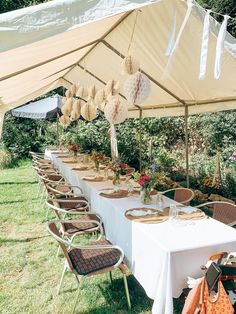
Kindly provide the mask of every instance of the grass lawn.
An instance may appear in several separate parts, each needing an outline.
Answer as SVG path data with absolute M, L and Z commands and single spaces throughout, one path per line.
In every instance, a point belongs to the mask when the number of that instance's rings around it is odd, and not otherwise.
M 74 277 L 68 272 L 65 277 L 62 291 L 60 295 L 56 295 L 56 290 L 63 267 L 63 256 L 56 258 L 57 245 L 47 233 L 46 229 L 45 210 L 40 206 L 39 201 L 36 197 L 37 193 L 37 183 L 29 162 L 23 162 L 20 167 L 6 170 L 0 170 L 0 313 L 5 314 L 30 313 L 34 314 L 49 313 L 70 313 L 76 292 L 76 282 Z M 93 314 L 104 313 L 128 313 L 122 277 L 117 269 L 114 273 L 112 284 L 106 274 L 97 276 L 93 278 L 86 278 L 82 287 L 76 309 L 76 313 Z M 133 276 L 129 276 L 128 281 L 130 291 L 132 307 L 131 313 L 151 313 L 152 303 Z M 178 300 L 175 304 L 175 313 L 181 313 L 182 303 Z

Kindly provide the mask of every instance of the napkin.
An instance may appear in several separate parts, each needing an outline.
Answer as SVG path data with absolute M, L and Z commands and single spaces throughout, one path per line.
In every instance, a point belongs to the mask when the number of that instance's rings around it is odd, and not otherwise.
M 116 191 L 113 189 L 109 190 L 102 190 L 102 194 L 106 194 L 109 195 L 114 193 Z
M 150 210 L 148 211 L 140 210 L 132 210 L 128 212 L 129 215 L 138 217 L 140 216 L 144 216 L 151 215 L 154 213 Z

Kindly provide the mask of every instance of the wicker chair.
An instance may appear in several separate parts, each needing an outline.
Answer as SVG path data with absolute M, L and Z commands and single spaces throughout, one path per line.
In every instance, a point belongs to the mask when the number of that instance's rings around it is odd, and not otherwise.
M 57 224 L 66 223 L 66 221 L 52 221 L 48 223 L 48 230 L 55 240 L 57 240 L 65 256 L 65 265 L 61 277 L 57 292 L 59 295 L 65 273 L 68 270 L 74 274 L 79 287 L 83 278 L 86 276 L 91 276 L 113 271 L 114 269 L 119 268 L 123 274 L 126 296 L 129 309 L 131 306 L 128 287 L 126 275 L 126 268 L 123 262 L 124 258 L 123 250 L 120 247 L 113 245 L 106 239 L 102 240 L 103 230 L 101 225 L 97 220 L 92 222 L 100 227 L 100 235 L 98 240 L 89 245 L 84 246 L 74 243 L 76 233 L 72 238 L 70 242 L 62 238 L 58 229 Z M 74 313 L 80 290 L 78 289 L 73 308 L 72 313 Z
M 213 218 L 221 222 L 230 226 L 232 226 L 236 225 L 236 205 L 233 204 L 228 202 L 219 201 L 215 201 L 213 202 L 209 202 L 196 206 L 198 208 L 204 207 L 208 207 L 213 209 Z
M 73 216 L 74 223 L 68 222 L 60 224 L 62 225 L 60 230 L 63 237 L 69 238 L 74 234 L 87 234 L 97 232 L 99 228 L 97 225 L 90 221 L 98 221 L 101 225 L 102 223 L 100 216 L 94 213 L 89 212 L 89 205 L 87 201 L 79 199 L 48 199 L 46 203 L 49 209 L 53 210 L 57 219 L 61 220 L 69 216 Z M 88 221 L 87 223 L 82 222 L 81 223 L 82 219 Z
M 135 168 L 129 167 L 124 170 L 125 176 L 130 176 L 135 172 Z
M 194 194 L 192 190 L 187 188 L 177 188 L 173 189 L 170 189 L 162 192 L 162 194 L 165 194 L 170 192 L 174 192 L 174 199 L 175 201 L 185 205 L 189 205 L 190 201 L 194 198 Z

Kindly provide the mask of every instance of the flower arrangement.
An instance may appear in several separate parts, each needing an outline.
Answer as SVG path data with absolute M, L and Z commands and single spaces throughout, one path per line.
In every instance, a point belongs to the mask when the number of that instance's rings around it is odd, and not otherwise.
M 78 145 L 69 145 L 68 148 L 69 152 L 73 152 L 74 156 L 74 157 L 78 157 L 77 156 L 80 146 Z
M 96 151 L 93 151 L 91 156 L 91 160 L 94 161 L 95 167 L 98 172 L 99 170 L 99 166 L 100 162 L 104 161 L 105 157 L 104 154 L 101 153 Z
M 140 195 L 141 197 L 141 201 L 145 204 L 150 204 L 151 202 L 151 193 L 153 189 L 154 189 L 158 182 L 158 176 L 157 169 L 158 169 L 157 165 L 153 164 L 155 165 L 151 165 L 149 169 L 142 171 L 144 172 L 138 173 L 140 172 L 135 172 L 133 175 L 134 180 L 141 186 L 141 191 Z
M 115 185 L 119 184 L 120 182 L 120 175 L 125 174 L 125 171 L 127 167 L 127 164 L 123 162 L 122 163 L 120 159 L 117 159 L 109 163 L 109 169 L 110 169 L 114 172 L 113 183 Z
M 127 164 L 123 162 L 122 162 L 118 159 L 112 162 L 110 162 L 109 166 L 109 170 L 110 169 L 114 171 L 114 173 L 125 174 L 125 171 L 127 167 Z
M 76 152 L 77 153 L 78 152 L 80 147 L 78 146 L 80 145 L 69 145 L 68 148 L 68 150 L 74 152 L 75 153 Z

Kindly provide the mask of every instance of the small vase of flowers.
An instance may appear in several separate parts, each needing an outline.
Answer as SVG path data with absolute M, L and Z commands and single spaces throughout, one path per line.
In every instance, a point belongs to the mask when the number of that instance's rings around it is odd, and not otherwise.
M 112 181 L 114 185 L 119 185 L 120 183 L 120 175 L 125 174 L 125 170 L 127 167 L 127 165 L 123 162 L 120 161 L 120 159 L 116 159 L 116 160 L 110 163 L 109 168 L 114 172 L 113 181 Z
M 73 155 L 76 162 L 77 160 L 77 158 L 79 149 L 79 145 L 70 145 L 69 147 L 68 145 L 68 150 L 73 153 Z
M 92 152 L 91 160 L 94 161 L 94 165 L 97 172 L 99 172 L 99 168 L 100 164 L 104 159 L 105 157 L 102 153 L 95 151 Z
M 136 181 L 140 186 L 141 187 L 140 192 L 140 199 L 142 203 L 147 205 L 151 204 L 152 200 L 151 194 L 158 182 L 158 177 L 156 171 L 155 173 L 156 168 L 152 167 L 152 169 L 150 166 L 150 169 L 142 172 L 141 173 L 137 172 L 134 173 L 133 176 Z

